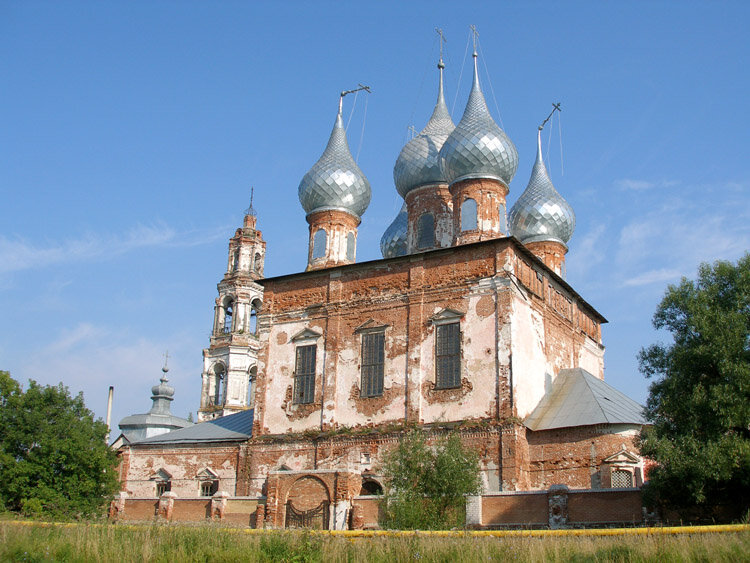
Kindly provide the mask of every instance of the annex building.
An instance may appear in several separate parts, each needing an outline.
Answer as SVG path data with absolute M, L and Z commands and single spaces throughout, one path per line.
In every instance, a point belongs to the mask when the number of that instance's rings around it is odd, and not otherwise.
M 565 258 L 575 225 L 574 211 L 553 186 L 543 160 L 538 130 L 536 160 L 529 183 L 508 212 L 505 201 L 519 161 L 516 147 L 490 115 L 479 82 L 475 52 L 473 86 L 460 123 L 453 123 L 443 97 L 441 59 L 436 107 L 426 127 L 403 147 L 394 168 L 395 185 L 405 204 L 381 240 L 382 260 L 356 262 L 358 226 L 371 198 L 371 185 L 350 154 L 342 119 L 343 93 L 331 135 L 323 154 L 299 183 L 299 197 L 309 224 L 308 266 L 303 273 L 264 278 L 265 245 L 252 204 L 229 244 L 227 267 L 218 287 L 212 335 L 204 353 L 198 424 L 133 435 L 131 427 L 118 440 L 122 490 L 110 512 L 116 518 L 221 519 L 258 527 L 307 526 L 340 529 L 376 526 L 380 492 L 379 458 L 412 427 L 422 427 L 432 436 L 454 431 L 481 456 L 482 495 L 469 499 L 466 522 L 475 526 L 561 526 L 574 524 L 642 521 L 640 493 L 645 465 L 633 443 L 644 421 L 641 406 L 605 383 L 601 325 L 607 320 L 565 281 Z M 173 390 L 164 379 L 154 390 L 154 408 L 167 417 Z

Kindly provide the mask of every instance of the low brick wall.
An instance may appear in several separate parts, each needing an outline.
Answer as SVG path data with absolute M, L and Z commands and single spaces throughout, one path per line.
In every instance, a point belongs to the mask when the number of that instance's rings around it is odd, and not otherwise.
M 612 489 L 572 490 L 563 487 L 548 491 L 505 492 L 482 495 L 479 499 L 480 522 L 472 525 L 480 528 L 527 527 L 531 528 L 600 526 L 605 525 L 638 525 L 643 523 L 642 497 L 640 489 Z M 168 519 L 177 522 L 215 520 L 255 528 L 259 510 L 258 505 L 265 502 L 265 498 L 230 497 L 223 500 L 225 504 L 220 516 L 217 508 L 221 499 L 202 498 L 173 498 Z M 160 501 L 156 499 L 138 499 L 128 498 L 121 501 L 113 517 L 122 521 L 153 520 L 159 517 L 164 518 L 165 510 L 160 511 Z M 352 499 L 353 515 L 351 524 L 356 528 L 363 529 L 379 528 L 382 497 L 370 496 L 357 496 Z
M 482 517 L 481 526 L 520 526 L 539 527 L 548 525 L 548 499 L 546 490 L 538 492 L 519 492 L 484 495 L 481 498 L 482 507 L 481 511 Z
M 573 524 L 608 524 L 612 523 L 625 524 L 640 524 L 643 520 L 641 490 L 623 489 L 581 491 L 571 490 L 568 495 L 568 523 Z
M 176 522 L 198 522 L 212 519 L 212 502 L 211 498 L 202 498 L 183 499 L 179 498 L 174 499 L 169 520 Z M 226 501 L 226 506 L 220 519 L 223 522 L 246 526 L 255 527 L 256 511 L 260 499 L 230 497 Z M 153 520 L 157 518 L 159 506 L 159 499 L 125 499 L 121 509 L 117 512 L 116 519 L 122 521 L 136 521 Z M 218 514 L 214 513 L 213 519 L 219 520 Z

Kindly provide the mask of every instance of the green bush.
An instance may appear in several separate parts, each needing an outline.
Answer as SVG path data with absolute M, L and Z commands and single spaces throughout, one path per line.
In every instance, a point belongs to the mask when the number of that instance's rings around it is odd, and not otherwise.
M 443 435 L 428 443 L 427 435 L 421 430 L 412 430 L 401 439 L 396 447 L 386 454 L 381 465 L 386 490 L 382 523 L 385 527 L 395 529 L 445 529 L 465 526 L 465 496 L 479 493 L 480 487 L 478 455 L 473 451 L 464 447 L 458 434 Z

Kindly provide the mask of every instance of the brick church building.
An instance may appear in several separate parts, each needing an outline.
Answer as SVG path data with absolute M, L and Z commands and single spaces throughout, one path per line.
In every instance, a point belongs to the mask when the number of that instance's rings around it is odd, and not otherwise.
M 380 241 L 383 259 L 357 263 L 357 229 L 371 198 L 370 184 L 350 154 L 342 119 L 343 93 L 325 152 L 299 183 L 299 197 L 309 224 L 308 266 L 303 273 L 264 278 L 265 245 L 252 204 L 230 242 L 226 273 L 219 283 L 210 345 L 204 352 L 198 424 L 143 438 L 118 440 L 122 491 L 111 507 L 114 517 L 136 519 L 160 517 L 189 520 L 214 517 L 258 527 L 313 526 L 335 529 L 377 526 L 378 495 L 382 490 L 378 459 L 412 427 L 423 427 L 431 437 L 454 431 L 481 456 L 482 495 L 468 500 L 467 521 L 475 526 L 538 525 L 639 520 L 643 463 L 634 442 L 644 421 L 641 406 L 603 382 L 604 349 L 600 327 L 607 320 L 565 281 L 565 257 L 575 225 L 574 211 L 553 186 L 542 157 L 539 127 L 536 160 L 527 187 L 507 212 L 506 199 L 519 160 L 515 145 L 491 117 L 480 86 L 475 52 L 473 85 L 462 119 L 454 126 L 443 96 L 441 59 L 436 107 L 426 127 L 404 146 L 395 164 L 393 180 L 405 204 Z

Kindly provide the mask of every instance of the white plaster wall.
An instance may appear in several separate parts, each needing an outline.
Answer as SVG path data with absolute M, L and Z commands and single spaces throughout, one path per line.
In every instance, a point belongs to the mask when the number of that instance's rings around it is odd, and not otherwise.
M 578 360 L 578 366 L 584 369 L 600 379 L 604 380 L 604 355 L 605 349 L 603 345 L 600 345 L 586 336 L 584 345 L 579 349 Z
M 270 433 L 302 432 L 307 429 L 320 427 L 320 410 L 317 409 L 303 417 L 288 417 L 286 412 L 298 412 L 311 407 L 308 405 L 294 405 L 292 399 L 289 400 L 285 410 L 281 407 L 286 400 L 288 386 L 294 387 L 295 351 L 296 346 L 317 343 L 316 360 L 316 401 L 320 401 L 320 379 L 324 373 L 324 335 L 315 340 L 293 342 L 292 338 L 307 328 L 323 334 L 323 329 L 306 321 L 297 322 L 275 323 L 270 327 L 267 338 L 263 337 L 263 345 L 268 347 L 266 365 L 259 366 L 259 376 L 264 377 L 266 385 L 264 402 L 263 423 Z M 283 342 L 279 344 L 280 336 Z
M 441 402 L 430 400 L 424 385 L 420 385 L 421 395 L 421 417 L 425 423 L 440 421 L 455 421 L 470 418 L 486 417 L 491 413 L 495 398 L 496 382 L 496 374 L 495 351 L 496 347 L 495 326 L 495 312 L 483 318 L 477 312 L 477 303 L 484 297 L 494 300 L 495 293 L 483 292 L 469 295 L 464 300 L 465 305 L 461 310 L 466 316 L 461 320 L 462 342 L 462 381 L 465 377 L 472 386 L 471 390 L 456 400 Z M 430 325 L 421 347 L 421 376 L 423 381 L 435 382 L 435 328 Z M 438 314 L 444 307 L 436 307 L 427 317 Z
M 544 324 L 541 314 L 533 310 L 529 303 L 520 296 L 518 292 L 514 292 L 511 302 L 511 336 L 513 393 L 517 416 L 523 418 L 532 412 L 545 392 L 545 385 L 551 384 L 552 372 L 549 368 L 545 354 L 545 337 Z

